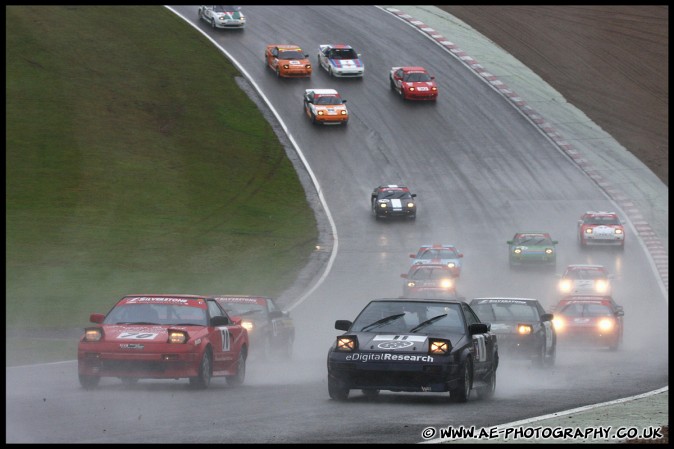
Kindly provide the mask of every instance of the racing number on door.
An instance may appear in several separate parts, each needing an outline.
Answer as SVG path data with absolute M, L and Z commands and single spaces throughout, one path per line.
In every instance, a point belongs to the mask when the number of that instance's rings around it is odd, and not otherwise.
M 223 327 L 225 328 L 218 328 L 221 334 L 222 344 L 222 352 L 226 352 L 230 351 L 230 336 L 229 331 L 227 327 Z
M 475 355 L 476 360 L 483 362 L 487 360 L 487 354 L 486 347 L 485 336 L 481 334 L 477 335 L 473 335 L 473 339 Z

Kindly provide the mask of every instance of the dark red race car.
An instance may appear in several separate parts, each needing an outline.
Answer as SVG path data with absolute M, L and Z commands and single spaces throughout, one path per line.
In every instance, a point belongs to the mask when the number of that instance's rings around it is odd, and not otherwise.
M 107 315 L 92 313 L 89 320 L 97 325 L 86 328 L 78 346 L 78 371 L 80 384 L 86 389 L 96 387 L 102 377 L 116 377 L 127 383 L 134 383 L 140 378 L 169 379 L 188 378 L 191 385 L 198 388 L 207 388 L 213 376 L 224 376 L 230 385 L 240 385 L 244 382 L 249 342 L 247 331 L 241 325 L 241 318 L 229 316 L 214 298 L 195 295 L 127 295 L 117 302 Z
M 410 267 L 408 273 L 401 274 L 402 278 L 406 279 L 403 285 L 403 297 L 414 298 L 442 298 L 453 299 L 457 298 L 456 286 L 457 276 L 454 270 L 445 264 L 435 263 L 430 263 L 426 264 L 415 264 Z
M 553 323 L 559 342 L 595 346 L 604 346 L 612 350 L 617 350 L 623 339 L 623 320 L 624 314 L 623 307 L 617 304 L 611 296 L 569 296 L 562 299 L 553 310 L 554 314 Z

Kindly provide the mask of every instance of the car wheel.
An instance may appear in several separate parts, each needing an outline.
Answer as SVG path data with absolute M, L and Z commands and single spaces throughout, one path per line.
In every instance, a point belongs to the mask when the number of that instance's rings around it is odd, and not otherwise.
M 234 386 L 238 386 L 243 384 L 245 379 L 246 369 L 246 363 L 245 348 L 243 348 L 239 354 L 237 365 L 237 373 L 233 376 L 227 376 L 226 378 L 228 385 Z
M 484 400 L 491 399 L 495 393 L 496 381 L 496 369 L 494 368 L 485 380 L 485 386 L 480 388 L 476 390 L 479 398 Z
M 216 29 L 216 24 L 215 19 L 212 19 L 211 22 L 212 29 L 216 30 L 214 29 Z
M 609 350 L 612 351 L 617 351 L 620 345 L 620 338 L 618 337 L 616 337 L 614 341 L 613 340 L 609 346 Z
M 81 386 L 86 389 L 92 389 L 98 386 L 98 385 L 100 381 L 100 377 L 99 376 L 95 376 L 79 375 L 79 381 Z
M 349 389 L 345 387 L 338 381 L 330 376 L 328 376 L 328 392 L 331 399 L 339 401 L 344 401 L 348 399 L 349 393 Z
M 467 359 L 463 366 L 461 382 L 460 386 L 454 389 L 450 390 L 450 400 L 453 402 L 463 403 L 467 402 L 470 394 L 471 385 L 472 365 L 469 358 Z
M 276 73 L 277 78 L 280 78 L 281 77 L 280 72 L 280 70 L 278 66 L 277 66 L 275 71 Z
M 312 112 L 310 116 L 311 123 L 315 125 L 316 123 L 317 125 L 316 117 L 314 113 Z
M 540 367 L 544 366 L 544 364 L 546 357 L 546 351 L 545 342 L 543 341 L 540 345 L 535 356 L 533 360 L 533 364 L 536 366 Z
M 376 389 L 363 389 L 365 390 L 361 390 L 364 396 L 369 400 L 373 400 L 377 398 L 379 396 L 380 390 Z
M 195 388 L 204 389 L 208 388 L 210 385 L 212 374 L 212 356 L 210 351 L 211 350 L 207 348 L 202 357 L 199 367 L 198 376 L 189 378 L 190 385 Z
M 389 78 L 390 84 L 391 91 L 392 90 L 396 90 L 396 87 L 394 82 L 392 78 Z

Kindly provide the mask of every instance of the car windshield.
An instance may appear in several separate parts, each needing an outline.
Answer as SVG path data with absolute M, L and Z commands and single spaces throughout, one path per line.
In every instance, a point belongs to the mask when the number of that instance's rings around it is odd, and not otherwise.
M 369 331 L 378 333 L 391 332 L 409 332 L 422 323 L 427 322 L 421 327 L 414 331 L 418 333 L 439 332 L 449 332 L 460 333 L 465 331 L 459 304 L 452 303 L 432 302 L 428 301 L 420 302 L 394 301 L 373 301 L 365 307 L 355 320 L 351 329 L 356 332 Z M 373 325 L 379 321 L 379 324 Z
M 342 104 L 342 100 L 339 97 L 335 96 L 320 96 L 315 99 L 315 104 L 320 105 L 338 105 Z
M 409 191 L 397 190 L 387 190 L 379 193 L 378 196 L 379 199 L 411 199 L 412 197 Z
M 426 267 L 416 269 L 411 271 L 408 279 L 417 280 L 439 280 L 443 279 L 452 278 L 453 276 L 451 272 L 443 266 L 442 268 L 438 267 L 430 267 L 426 266 Z
M 265 315 L 266 311 L 265 307 L 263 305 L 255 303 L 239 302 L 225 302 L 219 301 L 220 304 L 230 316 L 249 316 L 254 319 L 255 318 L 261 318 Z
M 591 216 L 585 218 L 584 223 L 594 225 L 620 225 L 619 219 L 615 216 Z
M 514 243 L 518 245 L 528 245 L 537 246 L 546 245 L 551 246 L 552 242 L 551 238 L 543 236 L 537 235 L 524 235 L 516 238 Z
M 420 250 L 420 251 L 416 258 L 421 259 L 454 259 L 458 258 L 458 253 L 456 249 L 452 248 L 444 248 L 442 249 L 432 249 Z
M 567 271 L 564 277 L 569 279 L 580 280 L 584 280 L 603 279 L 607 278 L 607 274 L 601 270 L 588 270 L 576 269 Z
M 196 307 L 184 305 L 166 304 L 124 304 L 115 307 L 106 317 L 104 321 L 105 324 L 146 324 L 169 325 L 186 325 L 190 324 L 203 326 L 207 325 L 207 317 L 205 308 Z
M 479 303 L 471 306 L 482 321 L 490 322 L 495 321 L 537 321 L 540 319 L 538 311 L 535 306 L 527 304 L 517 303 Z
M 279 51 L 278 59 L 285 60 L 300 60 L 305 59 L 305 58 L 304 54 L 298 51 L 294 50 L 288 50 L 284 51 Z
M 214 7 L 214 11 L 217 12 L 237 12 L 241 9 L 237 6 L 225 5 L 215 5 Z
M 353 59 L 357 59 L 358 57 L 357 53 L 352 49 L 332 49 L 329 54 L 329 58 L 338 60 Z
M 613 315 L 610 308 L 607 305 L 594 303 L 589 303 L 585 304 L 581 303 L 573 303 L 568 305 L 561 310 L 561 314 L 570 317 L 596 317 L 609 316 Z
M 426 73 L 416 72 L 412 72 L 414 73 L 408 73 L 404 75 L 403 80 L 403 81 L 408 82 L 427 82 L 431 81 L 431 76 Z

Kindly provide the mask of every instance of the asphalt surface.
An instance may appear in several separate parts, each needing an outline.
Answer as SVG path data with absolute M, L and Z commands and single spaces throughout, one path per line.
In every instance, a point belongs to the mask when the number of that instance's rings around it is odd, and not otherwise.
M 461 42 L 461 47 L 454 46 L 454 53 L 479 71 L 489 73 L 484 77 L 501 89 L 512 91 L 511 96 L 524 107 L 530 106 L 541 118 L 550 135 L 556 135 L 566 144 L 572 142 L 571 153 L 576 152 L 584 170 L 593 175 L 608 194 L 628 206 L 632 221 L 641 224 L 645 237 L 654 242 L 649 248 L 661 277 L 663 289 L 668 290 L 668 187 L 640 161 L 603 130 L 597 126 L 581 111 L 577 109 L 537 75 L 494 43 L 457 18 L 432 6 L 395 5 L 389 7 L 400 11 L 401 16 L 437 41 L 449 45 L 452 41 Z M 523 430 L 522 437 L 516 439 L 513 432 L 507 437 L 503 432 L 493 439 L 430 438 L 427 442 L 560 443 L 603 443 L 623 441 L 630 439 L 617 437 L 618 429 L 627 428 L 640 432 L 638 436 L 668 424 L 668 387 L 648 393 L 609 402 L 502 425 L 497 427 Z M 544 438 L 531 429 L 553 428 L 557 427 L 598 430 L 583 438 Z

